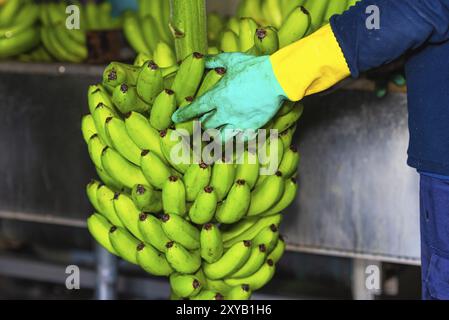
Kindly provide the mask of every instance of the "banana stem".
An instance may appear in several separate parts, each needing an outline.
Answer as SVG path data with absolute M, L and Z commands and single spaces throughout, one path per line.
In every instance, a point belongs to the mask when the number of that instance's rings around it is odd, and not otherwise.
M 207 54 L 207 40 L 206 17 L 206 0 L 170 0 L 171 8 L 171 20 L 170 25 L 175 41 L 176 54 L 178 61 L 182 60 L 194 52 L 198 52 L 203 54 Z

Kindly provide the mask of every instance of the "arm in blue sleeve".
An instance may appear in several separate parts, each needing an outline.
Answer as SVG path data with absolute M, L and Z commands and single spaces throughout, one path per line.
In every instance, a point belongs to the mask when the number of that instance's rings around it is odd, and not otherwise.
M 409 51 L 416 49 L 427 43 L 436 43 L 449 40 L 449 0 L 362 0 L 343 14 L 331 17 L 331 27 L 345 56 L 353 77 L 357 77 L 360 73 L 392 61 Z M 366 22 L 371 13 L 366 13 L 368 6 L 378 6 L 380 15 L 379 29 L 371 29 L 367 28 Z

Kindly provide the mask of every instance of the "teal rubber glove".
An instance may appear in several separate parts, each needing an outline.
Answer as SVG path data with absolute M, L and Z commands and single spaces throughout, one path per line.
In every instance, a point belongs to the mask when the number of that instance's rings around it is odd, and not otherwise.
M 257 57 L 241 53 L 225 53 L 206 58 L 206 67 L 211 69 L 219 67 L 226 68 L 226 74 L 210 91 L 199 97 L 189 105 L 179 109 L 173 114 L 172 119 L 175 123 L 182 122 L 199 117 L 204 129 L 219 128 L 223 138 L 224 130 L 228 129 L 239 132 L 249 129 L 256 130 L 262 127 L 273 118 L 280 108 L 283 101 L 287 99 L 286 94 L 275 77 L 269 56 L 263 56 Z

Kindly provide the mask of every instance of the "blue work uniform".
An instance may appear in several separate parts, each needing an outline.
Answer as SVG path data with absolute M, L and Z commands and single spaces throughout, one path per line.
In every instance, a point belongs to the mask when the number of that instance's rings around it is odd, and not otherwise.
M 408 164 L 418 170 L 421 174 L 420 193 L 421 234 L 422 290 L 423 299 L 449 299 L 449 0 L 363 0 L 341 15 L 332 17 L 330 23 L 339 44 L 343 52 L 353 77 L 357 77 L 360 73 L 384 64 L 403 56 L 406 60 L 405 67 L 408 91 L 409 126 L 410 138 L 408 153 Z M 375 19 L 379 18 L 377 29 Z

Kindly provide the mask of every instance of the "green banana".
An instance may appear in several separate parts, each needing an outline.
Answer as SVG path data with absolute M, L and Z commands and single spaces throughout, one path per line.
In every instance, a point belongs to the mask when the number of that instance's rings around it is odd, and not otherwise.
M 150 183 L 153 186 L 158 189 L 163 189 L 163 185 L 168 179 L 171 175 L 171 170 L 161 159 L 156 153 L 147 150 L 143 150 L 141 154 L 141 158 L 140 163 L 141 169 L 145 177 Z
M 126 228 L 130 232 L 137 238 L 143 242 L 143 236 L 138 227 L 139 223 L 140 210 L 136 207 L 132 200 L 130 196 L 122 193 L 116 193 L 113 199 L 113 205 L 116 213 L 122 223 Z
M 278 228 L 275 224 L 271 224 L 270 226 L 266 227 L 260 231 L 252 241 L 254 246 L 264 245 L 267 253 L 269 253 L 273 250 L 277 243 L 279 235 Z
M 300 156 L 296 147 L 294 146 L 290 146 L 285 152 L 281 162 L 279 166 L 279 171 L 283 172 L 283 176 L 286 180 L 290 178 L 296 173 L 300 159 Z
M 206 277 L 213 280 L 225 278 L 227 276 L 233 273 L 239 269 L 245 264 L 249 257 L 251 252 L 251 241 L 245 240 L 236 243 L 225 252 L 220 259 L 212 263 L 204 263 L 203 270 Z
M 95 134 L 97 134 L 97 130 L 95 126 L 94 120 L 91 114 L 87 114 L 82 117 L 81 124 L 81 129 L 84 141 L 88 143 L 91 137 Z
M 0 8 L 0 25 L 1 27 L 10 25 L 14 20 L 14 19 L 21 8 L 22 4 L 22 0 L 7 0 Z
M 250 205 L 251 199 L 251 190 L 248 184 L 243 180 L 237 180 L 233 185 L 230 190 L 226 199 L 221 205 L 218 209 L 215 218 L 221 223 L 227 224 L 231 224 L 236 222 L 240 220 L 247 212 Z
M 260 169 L 259 160 L 256 153 L 249 151 L 245 150 L 242 154 L 237 161 L 236 169 L 235 180 L 242 180 L 246 181 L 246 182 L 250 189 L 251 189 L 255 186 L 257 181 L 259 177 L 259 171 Z
M 201 96 L 216 85 L 220 80 L 226 73 L 226 69 L 221 67 L 219 67 L 209 71 L 204 78 L 198 90 L 197 95 L 198 97 Z
M 99 203 L 98 205 L 97 196 L 97 190 L 101 184 L 99 181 L 95 180 L 91 180 L 89 184 L 86 187 L 86 193 L 89 200 L 92 205 L 96 211 L 101 213 Z
M 264 16 L 268 21 L 269 24 L 277 28 L 279 28 L 282 22 L 282 12 L 279 0 L 264 0 L 262 4 L 262 12 Z M 322 1 L 324 0 L 319 0 Z
M 139 167 L 136 166 L 124 159 L 119 153 L 112 149 L 108 147 L 103 149 L 101 157 L 101 163 L 107 174 L 120 184 L 130 189 L 135 185 L 140 184 L 144 184 L 148 185 L 148 183 Z
M 279 136 L 284 146 L 284 149 L 288 149 L 291 144 L 292 144 L 293 136 L 296 130 L 296 125 L 295 125 L 283 131 L 279 134 Z
M 90 30 L 98 30 L 100 29 L 98 8 L 94 0 L 88 0 L 85 6 L 86 21 L 88 25 Z
M 124 225 L 118 216 L 115 210 L 113 201 L 116 193 L 105 185 L 100 185 L 97 190 L 96 193 L 97 202 L 101 213 L 114 225 L 120 227 L 125 227 Z
M 142 66 L 141 70 L 137 79 L 136 87 L 138 95 L 148 104 L 153 104 L 155 98 L 163 89 L 163 77 L 162 72 L 158 65 L 153 61 L 149 60 Z
M 137 15 L 130 11 L 126 11 L 124 15 L 123 20 L 123 30 L 126 38 L 129 43 L 134 50 L 138 53 L 145 53 L 149 54 L 150 50 L 147 45 L 143 37 L 143 33 Z
M 261 55 L 270 55 L 274 53 L 279 50 L 279 39 L 277 30 L 272 27 L 267 27 L 263 28 L 257 28 L 254 37 L 254 45 L 260 54 Z
M 297 7 L 303 5 L 303 3 L 306 1 L 304 0 L 280 0 L 280 4 L 283 18 L 283 23 L 285 20 L 292 11 Z M 347 0 L 343 0 L 345 1 Z
M 162 228 L 167 236 L 167 237 L 176 242 L 180 244 L 184 247 L 189 250 L 194 250 L 200 248 L 200 231 L 186 220 L 183 218 L 175 214 L 164 214 L 161 218 L 162 224 Z
M 347 1 L 337 1 L 329 0 L 328 3 L 328 5 L 326 11 L 324 15 L 324 22 L 328 23 L 329 22 L 331 17 L 336 14 L 340 14 L 346 10 L 347 5 Z
M 240 31 L 240 27 L 239 18 L 237 17 L 231 17 L 228 21 L 226 25 L 226 28 L 232 31 L 238 36 Z
M 163 208 L 164 212 L 169 213 L 176 214 L 182 216 L 186 215 L 186 195 L 185 188 L 184 184 L 180 178 L 176 176 L 170 176 L 164 183 L 162 189 L 162 198 Z
M 211 174 L 211 168 L 203 162 L 199 164 L 192 163 L 189 167 L 183 176 L 183 180 L 185 185 L 186 195 L 186 201 L 194 201 L 199 193 L 208 185 L 210 180 Z
M 243 219 L 237 223 L 234 224 L 229 226 L 224 226 L 224 229 L 222 235 L 223 241 L 226 242 L 238 236 L 248 230 L 256 224 L 260 219 L 259 217 L 250 217 L 252 218 L 247 218 Z
M 106 146 L 102 141 L 100 137 L 96 134 L 95 134 L 89 139 L 88 144 L 88 151 L 91 159 L 95 166 L 104 170 L 102 163 L 101 156 L 102 152 Z
M 40 36 L 38 28 L 30 28 L 19 33 L 9 38 L 0 39 L 0 59 L 5 58 L 11 57 L 30 50 L 38 45 L 40 41 Z
M 166 244 L 166 257 L 171 266 L 177 271 L 181 273 L 187 274 L 191 274 L 196 272 L 200 268 L 201 264 L 201 258 L 199 252 L 196 251 L 192 252 L 189 251 L 180 244 L 173 241 L 171 241 Z
M 252 292 L 249 285 L 245 284 L 241 284 L 243 285 L 234 286 L 231 290 L 229 290 L 225 297 L 226 299 L 227 300 L 248 300 L 251 298 Z
M 198 224 L 203 224 L 211 221 L 214 216 L 216 210 L 218 198 L 213 188 L 207 185 L 203 190 L 199 192 L 193 203 L 189 211 L 189 217 L 192 222 Z
M 75 37 L 76 31 L 70 30 L 65 27 L 65 24 L 63 25 L 60 24 L 53 27 L 54 28 L 55 36 L 57 40 L 61 45 L 63 47 L 77 57 L 77 60 L 84 61 L 88 56 L 88 49 L 85 43 L 81 43 L 74 39 Z
M 159 156 L 161 160 L 167 163 L 161 149 L 161 146 L 159 132 L 151 126 L 147 119 L 142 115 L 137 112 L 133 112 L 125 114 L 125 125 L 127 132 L 130 137 L 139 148 L 143 150 L 148 150 L 154 153 Z
M 124 186 L 119 183 L 107 174 L 103 168 L 95 167 L 99 178 L 104 182 L 104 184 L 115 191 L 123 190 Z
M 171 126 L 172 122 L 171 118 L 176 109 L 176 99 L 174 90 L 166 89 L 160 92 L 157 96 L 152 107 L 150 115 L 150 124 L 155 128 L 159 130 L 164 130 Z
M 128 65 L 123 63 L 117 62 L 111 62 L 105 69 L 103 73 L 103 85 L 108 88 L 112 91 L 117 87 L 125 83 L 130 86 L 136 86 L 138 81 L 139 75 L 141 71 L 141 67 L 137 67 L 132 65 Z
M 309 28 L 308 35 L 316 30 L 322 25 L 326 11 L 329 1 L 323 1 L 307 0 L 305 1 L 304 6 L 310 14 L 311 18 L 311 27 Z
M 112 100 L 120 112 L 124 114 L 134 111 L 142 113 L 149 111 L 150 106 L 141 99 L 138 94 L 136 87 L 128 85 L 128 84 L 124 83 L 114 88 L 112 95 Z
M 156 213 L 161 211 L 162 209 L 161 192 L 154 190 L 151 186 L 138 184 L 138 185 L 134 186 L 131 192 L 131 196 L 133 201 L 136 206 L 140 211 L 151 212 Z
M 247 239 L 252 240 L 261 230 L 270 225 L 273 224 L 277 226 L 281 223 L 282 217 L 280 214 L 272 215 L 273 216 L 262 217 L 257 220 L 253 218 L 254 219 L 246 219 L 251 221 L 251 223 L 246 222 L 244 220 L 234 227 L 228 231 L 223 231 L 224 248 L 228 248 L 236 243 Z M 248 223 L 251 226 L 247 227 Z M 232 237 L 228 235 L 231 233 Z
M 147 62 L 153 59 L 152 54 L 143 53 L 139 53 L 136 57 L 133 64 L 135 66 L 141 67 Z
M 172 86 L 172 90 L 176 93 L 176 99 L 178 104 L 181 104 L 187 96 L 188 97 L 195 96 L 202 79 L 205 67 L 205 62 L 204 55 L 195 51 L 194 53 L 188 56 L 181 64 Z
M 184 275 L 176 273 L 171 275 L 169 280 L 171 289 L 175 295 L 183 298 L 187 298 L 192 297 L 198 294 L 202 290 L 202 285 L 200 281 L 196 276 L 192 275 Z
M 93 213 L 87 220 L 87 226 L 90 233 L 99 244 L 111 253 L 115 255 L 118 255 L 117 251 L 115 250 L 110 241 L 109 236 L 109 231 L 112 226 L 106 218 L 97 213 Z
M 158 218 L 151 214 L 145 213 L 141 213 L 139 216 L 139 223 L 138 227 L 143 237 L 145 242 L 150 244 L 154 247 L 161 252 L 166 252 L 166 244 L 171 241 L 166 235 L 162 228 L 162 223 Z
M 224 22 L 222 18 L 219 14 L 215 13 L 209 13 L 207 16 L 207 32 L 208 40 L 209 44 L 214 44 L 218 40 L 221 33 L 224 28 Z
M 292 111 L 296 104 L 296 102 L 292 101 L 285 101 L 281 108 L 276 115 L 276 117 L 284 116 L 285 115 Z
M 39 7 L 34 4 L 25 4 L 15 18 L 11 25 L 5 25 L 4 27 L 0 27 L 0 38 L 10 38 L 29 28 L 33 26 L 36 22 L 39 17 Z
M 273 125 L 273 129 L 280 131 L 278 132 L 282 132 L 294 125 L 302 115 L 304 109 L 304 105 L 301 103 L 297 103 L 293 109 L 290 112 L 283 116 L 279 117 L 276 118 Z
M 292 178 L 285 180 L 285 188 L 284 193 L 279 201 L 272 207 L 268 210 L 266 211 L 261 215 L 266 216 L 267 216 L 279 213 L 283 210 L 287 208 L 294 200 L 296 196 L 298 186 L 295 178 Z
M 280 260 L 282 256 L 285 251 L 286 246 L 284 238 L 280 235 L 277 243 L 275 247 L 272 251 L 268 256 L 268 259 L 270 259 L 275 263 L 276 263 Z
M 311 26 L 311 16 L 309 12 L 303 6 L 299 6 L 289 13 L 279 30 L 279 41 L 280 49 L 300 39 L 307 33 Z
M 41 36 L 45 46 L 49 51 L 53 55 L 59 60 L 64 61 L 75 63 L 81 63 L 84 59 L 84 57 L 79 56 L 72 52 L 70 48 L 66 48 L 64 44 L 60 40 L 63 36 L 59 35 L 60 30 L 58 30 L 53 26 L 49 27 L 43 27 L 42 30 Z
M 171 46 L 167 44 L 167 43 L 163 41 L 159 41 L 154 51 L 153 52 L 153 57 L 155 62 L 162 68 L 170 67 L 176 64 L 177 62 L 175 54 Z
M 105 129 L 106 120 L 107 118 L 115 116 L 114 112 L 106 106 L 105 105 L 100 103 L 95 108 L 95 109 L 92 114 L 98 134 L 102 141 L 108 146 L 112 146 L 112 143 L 109 137 L 106 133 L 106 127 Z
M 192 162 L 191 158 L 192 154 L 189 146 L 183 137 L 177 132 L 171 129 L 167 129 L 160 132 L 160 143 L 162 152 L 166 161 L 174 168 L 179 172 L 184 174 Z
M 215 291 L 207 290 L 202 290 L 200 293 L 195 296 L 190 298 L 190 300 L 223 300 L 224 298 L 224 296 L 220 293 Z
M 236 171 L 236 169 L 233 163 L 229 162 L 224 159 L 218 161 L 213 165 L 210 185 L 213 187 L 219 201 L 223 200 L 226 197 L 234 182 Z
M 200 246 L 201 250 L 200 252 L 201 256 L 206 262 L 210 263 L 214 263 L 222 257 L 223 253 L 223 244 L 220 230 L 216 225 L 209 223 L 204 225 L 200 233 Z
M 96 84 L 98 85 L 93 85 L 89 86 L 88 93 L 88 104 L 90 113 L 93 114 L 97 106 L 101 104 L 110 109 L 114 114 L 114 106 L 112 101 L 108 93 L 107 93 L 105 88 L 100 84 Z
M 127 133 L 124 121 L 116 117 L 109 117 L 106 119 L 105 128 L 106 134 L 108 135 L 109 139 L 112 143 L 112 145 L 119 154 L 132 163 L 136 165 L 140 165 L 140 157 L 141 151 L 132 140 Z
M 243 52 L 247 51 L 248 50 L 254 46 L 254 36 L 256 31 L 258 27 L 258 25 L 254 20 L 254 19 L 247 17 L 245 17 L 240 19 L 239 24 L 239 50 Z
M 185 136 L 188 135 L 188 136 L 192 136 L 194 131 L 195 121 L 197 121 L 196 119 L 192 119 L 187 121 L 175 124 L 175 128 L 177 131 Z M 185 97 L 184 101 L 183 101 L 179 107 L 180 108 L 184 107 L 190 104 L 194 101 L 194 97 Z M 199 130 L 201 130 L 200 124 L 199 126 Z
M 240 17 L 246 17 L 250 16 L 254 18 L 257 21 L 263 20 L 262 7 L 262 1 L 264 0 L 244 0 L 242 1 L 241 1 L 237 9 L 237 16 Z
M 153 275 L 158 276 L 167 276 L 171 275 L 174 271 L 163 254 L 159 252 L 149 244 L 140 243 L 137 247 L 136 258 L 137 264 L 141 267 L 147 272 Z
M 275 175 L 269 176 L 258 186 L 252 191 L 251 196 L 251 202 L 247 214 L 249 216 L 255 216 L 260 214 L 266 211 L 279 201 L 283 194 L 285 186 L 283 181 L 282 174 L 279 170 Z
M 155 31 L 157 27 L 157 23 L 153 16 L 145 16 L 140 19 L 143 36 L 146 46 L 151 53 L 156 47 L 159 40 L 159 34 Z
M 239 270 L 229 276 L 232 278 L 243 278 L 251 275 L 260 269 L 260 268 L 264 263 L 267 256 L 267 247 L 263 244 L 255 245 L 253 242 L 253 248 L 251 249 L 251 253 L 247 261 Z
M 114 226 L 109 229 L 109 238 L 113 248 L 117 252 L 120 257 L 129 262 L 133 264 L 138 264 L 136 257 L 137 246 L 141 243 L 129 233 L 126 229 Z
M 239 285 L 248 284 L 252 290 L 257 290 L 261 288 L 269 282 L 272 278 L 275 272 L 275 265 L 272 260 L 268 259 L 263 265 L 260 269 L 253 274 L 247 277 L 241 278 L 233 278 L 225 279 L 225 283 L 231 286 L 235 286 Z
M 234 31 L 230 30 L 227 30 L 223 32 L 220 43 L 220 48 L 225 52 L 238 52 L 239 50 L 239 40 L 238 36 Z

